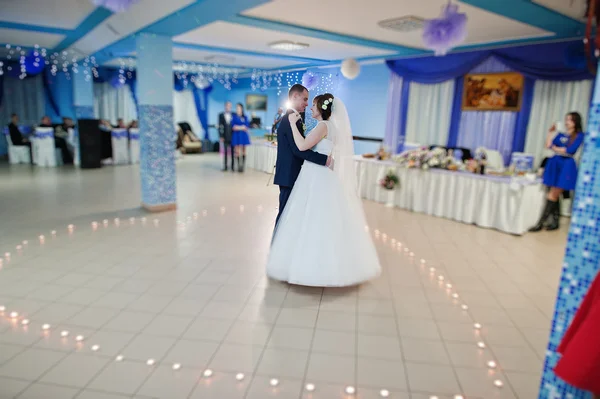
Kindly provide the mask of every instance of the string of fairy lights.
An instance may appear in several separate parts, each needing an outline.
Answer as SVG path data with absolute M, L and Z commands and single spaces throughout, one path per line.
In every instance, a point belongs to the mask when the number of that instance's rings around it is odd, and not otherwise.
M 71 50 L 66 50 L 59 52 L 53 52 L 36 44 L 33 48 L 27 48 L 16 45 L 6 44 L 4 50 L 4 61 L 0 61 L 0 76 L 9 73 L 21 80 L 39 74 L 47 67 L 53 77 L 62 72 L 69 81 L 73 74 L 84 73 L 86 81 L 100 78 L 100 66 L 94 56 L 84 56 Z M 207 65 L 194 62 L 176 61 L 174 65 L 175 76 L 185 87 L 190 84 L 195 84 L 201 86 L 207 86 L 218 83 L 228 90 L 232 90 L 234 86 L 240 83 L 240 75 L 246 72 L 242 69 L 216 63 Z M 303 78 L 306 73 L 297 71 L 289 72 L 253 69 L 250 75 L 250 87 L 252 91 L 264 91 L 275 88 L 278 96 L 294 84 L 303 82 Z M 318 77 L 310 90 L 323 93 L 334 91 L 337 84 L 338 74 L 309 72 Z M 122 85 L 128 80 L 133 79 L 136 66 L 135 59 L 131 57 L 122 57 L 117 60 L 118 83 Z
M 94 342 L 94 336 L 88 337 L 78 332 L 57 328 L 43 320 L 32 320 L 23 312 L 18 309 L 0 303 L 0 317 L 8 321 L 14 328 L 27 332 L 33 328 L 41 331 L 42 336 L 58 335 L 64 345 L 74 344 L 83 354 L 85 346 L 94 353 L 102 353 L 102 348 L 99 342 Z M 421 273 L 429 275 L 429 282 L 445 292 L 452 305 L 459 306 L 463 312 L 470 312 L 467 304 L 463 302 L 456 288 L 442 272 L 429 264 L 425 259 L 416 260 L 416 255 L 403 243 L 384 232 L 365 226 L 365 230 L 371 234 L 375 240 L 408 259 L 408 264 L 418 267 Z M 221 206 L 218 211 L 210 212 L 206 209 L 201 212 L 196 212 L 177 222 L 178 229 L 183 232 L 191 229 L 193 225 L 212 215 L 224 215 L 229 211 L 225 206 Z M 483 325 L 477 322 L 473 324 L 474 334 L 477 338 L 474 348 L 482 356 L 493 355 L 482 333 Z M 94 221 L 90 223 L 91 230 L 97 234 L 101 231 L 110 227 L 119 228 L 127 225 L 127 219 L 114 218 L 112 222 L 105 218 L 102 222 Z M 171 363 L 155 359 L 149 351 L 148 358 L 145 363 L 148 367 L 167 366 L 176 372 L 187 366 L 177 361 Z M 496 376 L 500 369 L 500 365 L 494 360 L 487 360 L 486 365 L 489 370 L 488 374 L 493 380 L 493 385 L 499 389 L 504 388 L 504 381 Z M 144 228 L 150 227 L 159 228 L 161 224 L 159 218 L 150 219 L 146 217 L 137 218 L 131 217 L 128 224 L 131 227 L 140 226 Z M 275 398 L 284 382 L 275 375 L 271 375 L 267 381 Z M 16 245 L 16 257 L 20 257 L 34 245 L 34 241 L 24 240 Z M 349 385 L 340 386 L 340 392 L 352 397 L 359 394 L 359 389 L 350 383 Z M 8 251 L 0 259 L 0 271 L 5 266 L 10 268 L 14 255 Z M 209 380 L 217 376 L 220 372 L 207 367 L 201 373 L 202 379 Z M 319 390 L 319 386 L 311 381 L 307 381 L 303 388 L 305 392 L 311 393 Z M 238 384 L 246 379 L 246 375 L 242 372 L 238 372 L 232 380 L 232 384 Z M 391 391 L 384 387 L 378 390 L 379 397 L 386 398 L 393 396 Z M 47 236 L 41 233 L 38 237 L 39 245 L 43 247 L 49 244 Z M 76 234 L 77 228 L 74 224 L 69 224 L 66 229 L 70 237 Z M 115 362 L 120 363 L 126 360 L 124 354 L 120 353 L 113 358 Z M 59 237 L 58 230 L 51 230 L 50 235 L 51 242 Z M 244 214 L 248 211 L 244 205 L 239 205 L 239 214 Z M 464 399 L 463 394 L 454 394 L 452 399 Z M 263 212 L 264 206 L 260 205 L 256 207 L 259 213 Z M 428 399 L 440 399 L 435 395 L 430 395 Z

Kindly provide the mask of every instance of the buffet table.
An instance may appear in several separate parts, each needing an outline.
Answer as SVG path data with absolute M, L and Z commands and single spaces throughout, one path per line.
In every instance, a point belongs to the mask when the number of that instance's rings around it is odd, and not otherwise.
M 531 181 L 524 178 L 484 175 L 435 169 L 426 171 L 418 169 L 408 169 L 390 161 L 380 161 L 356 156 L 355 161 L 359 193 L 362 198 L 390 205 L 411 211 L 449 219 L 486 228 L 493 228 L 510 234 L 521 235 L 537 222 L 544 203 L 545 189 L 539 180 Z M 253 144 L 247 147 L 247 167 L 270 174 L 274 173 L 277 151 L 277 146 L 267 141 L 253 140 Z M 392 168 L 400 179 L 400 187 L 389 192 L 380 186 L 380 182 Z
M 261 140 L 253 139 L 252 145 L 248 146 L 246 149 L 246 167 L 267 173 L 273 173 L 275 166 L 277 154 L 277 146 L 265 140 Z
M 522 178 L 513 178 L 501 176 L 478 175 L 464 172 L 457 172 L 435 169 L 427 170 L 400 168 L 396 163 L 367 159 L 357 156 L 356 163 L 359 192 L 362 198 L 392 205 L 407 210 L 450 219 L 487 228 L 493 228 L 510 234 L 521 235 L 537 222 L 544 202 L 545 191 L 540 181 L 532 181 Z M 400 181 L 399 189 L 391 191 L 383 189 L 379 183 L 390 170 L 394 170 Z

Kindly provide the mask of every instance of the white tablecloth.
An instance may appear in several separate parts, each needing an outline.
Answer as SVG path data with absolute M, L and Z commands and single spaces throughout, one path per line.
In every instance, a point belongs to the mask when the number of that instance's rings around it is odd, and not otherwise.
M 277 154 L 277 149 L 276 145 L 269 143 L 271 142 L 255 140 L 252 145 L 248 146 L 246 149 L 247 160 L 246 158 L 246 166 L 250 168 L 271 174 L 274 172 Z
M 384 162 L 357 157 L 356 162 L 359 191 L 362 198 L 383 203 L 392 202 L 395 206 L 412 211 L 446 218 L 487 228 L 494 228 L 511 234 L 522 235 L 537 222 L 544 202 L 545 191 L 541 183 L 506 177 L 487 176 L 441 170 L 432 170 L 426 171 L 403 168 L 392 162 Z M 400 180 L 400 188 L 391 192 L 382 188 L 379 183 L 390 169 L 394 169 Z

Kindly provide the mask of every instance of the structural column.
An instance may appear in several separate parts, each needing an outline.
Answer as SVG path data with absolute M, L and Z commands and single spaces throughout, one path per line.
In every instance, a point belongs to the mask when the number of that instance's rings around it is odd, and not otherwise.
M 142 34 L 137 37 L 136 45 L 137 57 L 137 96 L 139 104 L 140 150 L 140 162 L 142 201 L 142 206 L 151 211 L 162 211 L 176 209 L 175 131 L 174 127 L 173 104 L 172 41 L 170 37 L 148 34 Z
M 600 261 L 600 242 L 599 238 L 600 218 L 600 152 L 600 80 L 596 77 L 593 99 L 589 114 L 588 132 L 585 137 L 583 154 L 579 170 L 571 221 L 555 309 L 539 394 L 540 399 L 585 399 L 589 398 L 589 393 L 583 392 L 567 384 L 554 374 L 553 369 L 560 356 L 555 352 L 561 340 L 599 269 Z M 598 342 L 590 342 L 590 347 L 598 344 Z

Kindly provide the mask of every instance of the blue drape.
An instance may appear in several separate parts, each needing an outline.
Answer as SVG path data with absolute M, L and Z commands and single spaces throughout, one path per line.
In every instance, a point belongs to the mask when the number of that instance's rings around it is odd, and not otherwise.
M 517 116 L 512 146 L 512 152 L 523 152 L 525 147 L 527 131 L 533 102 L 535 79 L 529 77 L 525 77 L 521 102 L 521 109 Z
M 583 62 L 572 61 L 573 48 L 581 45 L 581 41 L 566 42 L 530 45 L 498 49 L 455 53 L 442 57 L 433 56 L 393 60 L 387 61 L 388 68 L 403 79 L 402 101 L 400 113 L 400 127 L 399 136 L 404 137 L 406 126 L 405 110 L 408 109 L 408 98 L 403 95 L 409 91 L 404 87 L 411 82 L 427 84 L 436 84 L 455 78 L 455 94 L 452 106 L 452 114 L 447 146 L 454 147 L 458 145 L 467 146 L 475 146 L 486 145 L 499 150 L 507 160 L 511 152 L 524 151 L 527 128 L 533 99 L 533 90 L 536 79 L 559 81 L 572 81 L 594 79 Z M 462 99 L 465 74 L 472 73 L 497 72 L 515 71 L 525 75 L 520 112 L 492 112 L 462 112 Z M 502 129 L 493 137 L 482 137 L 483 130 Z
M 455 89 L 453 101 L 452 106 L 451 117 L 451 121 L 449 131 L 447 146 L 452 148 L 457 146 L 460 123 L 460 119 L 462 111 L 462 101 L 464 85 L 464 76 L 461 76 L 455 79 Z
M 62 122 L 61 118 L 64 117 L 75 119 L 75 114 L 73 96 L 73 86 L 72 82 L 64 73 L 60 72 L 53 76 L 49 68 L 45 68 L 43 75 L 43 80 L 45 99 L 45 112 L 52 120 L 55 123 Z
M 200 89 L 196 87 L 192 88 L 197 113 L 201 124 L 204 130 L 204 139 L 209 141 L 208 118 L 208 95 L 212 89 L 212 85 L 203 89 Z
M 453 53 L 443 57 L 437 57 L 433 56 L 392 60 L 387 61 L 388 67 L 395 73 L 406 79 L 420 83 L 438 83 L 464 75 L 488 58 L 494 56 L 512 70 L 519 72 L 528 77 L 535 79 L 566 81 L 593 79 L 589 71 L 583 66 L 574 64 L 566 59 L 569 49 L 580 41 L 563 42 L 521 46 L 490 50 L 485 50 L 460 53 Z
M 404 79 L 402 83 L 402 87 L 400 115 L 400 134 L 396 151 L 400 153 L 404 150 L 404 146 L 406 135 L 406 130 L 408 115 L 408 110 L 410 91 L 410 81 L 405 79 Z
M 3 96 L 4 90 L 4 76 L 2 75 L 0 75 L 0 108 L 2 105 Z

